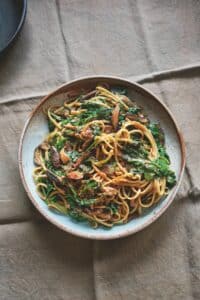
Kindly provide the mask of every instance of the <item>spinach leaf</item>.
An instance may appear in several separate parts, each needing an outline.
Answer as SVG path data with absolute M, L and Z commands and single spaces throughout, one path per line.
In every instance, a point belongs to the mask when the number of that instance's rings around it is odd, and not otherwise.
M 136 106 L 132 107 L 131 106 L 128 110 L 128 114 L 138 114 L 138 111 L 139 113 L 142 109 L 140 107 Z
M 167 158 L 163 156 L 159 156 L 157 159 L 150 161 L 139 159 L 130 158 L 130 156 L 126 157 L 125 155 L 125 159 L 134 166 L 134 168 L 130 170 L 134 173 L 138 173 L 142 175 L 143 175 L 144 179 L 148 180 L 152 180 L 155 178 L 161 178 L 166 177 L 167 185 L 168 187 L 172 187 L 174 186 L 176 182 L 176 178 L 174 173 L 170 168 L 169 162 Z
M 98 109 L 102 107 L 98 102 L 86 101 L 82 103 L 81 108 L 85 109 L 92 110 Z
M 122 124 L 125 120 L 125 115 L 124 114 L 120 114 L 119 117 L 119 122 L 118 120 L 120 127 Z M 120 108 L 120 110 L 121 110 L 121 109 Z
M 49 118 L 48 121 L 48 127 L 50 132 L 52 132 L 55 128 L 55 126 Z
M 106 119 L 106 120 L 110 119 L 112 111 L 112 109 L 106 108 L 98 104 L 98 103 L 89 102 L 87 103 L 83 103 L 81 107 L 83 108 L 87 108 L 87 110 L 79 115 L 79 125 L 82 125 L 94 119 Z
M 169 171 L 167 177 L 167 187 L 172 188 L 176 183 L 176 177 L 174 172 L 170 170 Z
M 112 210 L 112 214 L 113 212 L 114 214 L 118 212 L 118 204 L 114 203 L 111 203 L 107 206 Z
M 169 163 L 170 161 L 170 160 L 169 156 L 166 151 L 166 150 L 162 145 L 158 144 L 157 143 L 159 155 L 162 157 L 165 157 L 168 161 Z
M 75 126 L 78 126 L 79 124 L 79 118 L 76 117 L 78 116 L 68 116 L 66 119 L 62 120 L 61 125 L 65 125 L 70 123 L 71 124 Z
M 80 190 L 80 195 L 82 196 L 86 195 L 90 195 L 90 196 L 95 194 L 95 192 L 97 192 L 99 188 L 99 183 L 96 181 L 92 179 L 87 179 L 89 180 L 85 180 Z
M 45 163 L 46 166 L 48 170 L 49 170 L 56 175 L 60 177 L 65 176 L 65 172 L 64 170 L 60 168 L 61 169 L 55 169 L 50 160 L 46 160 Z
M 80 198 L 75 190 L 72 185 L 69 184 L 68 186 L 69 186 L 71 193 L 72 194 L 67 195 L 67 199 L 70 205 L 71 208 L 76 207 L 89 206 L 95 202 L 96 201 L 95 197 L 94 199 L 82 199 Z
M 62 136 L 57 136 L 59 135 L 55 136 L 54 136 L 50 143 L 52 146 L 56 146 L 54 147 L 59 151 L 63 148 L 67 140 L 67 138 Z
M 101 130 L 99 126 L 95 125 L 92 126 L 92 131 L 94 136 L 99 136 L 101 134 Z
M 88 179 L 90 180 L 85 180 L 84 183 L 84 190 L 93 189 L 97 189 L 99 187 L 99 183 L 96 181 L 92 179 Z
M 159 124 L 157 123 L 150 123 L 148 126 L 148 127 L 156 141 L 157 144 L 159 144 L 163 145 L 164 143 L 164 134 Z
M 67 140 L 67 138 L 62 136 L 58 136 L 56 140 L 55 145 L 56 149 L 59 151 L 63 148 Z
M 123 149 L 123 153 L 129 156 L 125 156 L 125 159 L 129 161 L 130 160 L 133 158 L 139 158 L 146 159 L 148 156 L 148 152 L 140 142 L 140 140 L 134 140 L 134 142 L 135 143 L 126 145 Z
M 48 182 L 47 184 L 46 193 L 46 197 L 48 197 L 50 193 L 54 190 L 54 187 L 52 183 Z
M 84 221 L 88 219 L 87 218 L 83 216 L 79 210 L 75 209 L 71 209 L 68 211 L 68 215 L 78 222 Z
M 78 151 L 74 150 L 75 151 L 68 151 L 67 154 L 72 162 L 75 162 L 80 156 L 81 155 Z

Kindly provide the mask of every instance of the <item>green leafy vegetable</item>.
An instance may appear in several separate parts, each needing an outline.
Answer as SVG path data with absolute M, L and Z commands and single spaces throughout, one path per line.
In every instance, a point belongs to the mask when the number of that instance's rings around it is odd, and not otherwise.
M 120 114 L 119 117 L 119 125 L 123 125 L 121 124 L 123 123 L 125 119 L 125 115 L 124 114 Z
M 148 152 L 144 147 L 140 140 L 134 140 L 133 144 L 129 144 L 124 147 L 123 149 L 123 153 L 129 155 L 130 159 L 126 155 L 127 160 L 131 160 L 133 158 L 141 158 L 146 159 L 148 156 Z
M 73 151 L 68 151 L 67 154 L 72 162 L 74 162 L 80 157 L 81 153 L 75 150 Z
M 83 108 L 87 108 L 87 110 L 83 112 L 79 115 L 79 125 L 82 125 L 94 119 L 106 119 L 106 120 L 110 119 L 112 111 L 112 109 L 106 108 L 98 104 L 98 103 L 89 102 L 87 103 L 83 103 L 81 107 Z
M 156 123 L 150 123 L 148 126 L 148 127 L 156 141 L 156 143 L 160 144 L 164 144 L 164 134 L 161 128 L 160 129 L 160 125 Z
M 95 136 L 99 136 L 101 134 L 101 130 L 99 126 L 96 125 L 95 124 L 92 128 L 93 135 Z
M 70 204 L 70 207 L 74 208 L 75 207 L 89 206 L 95 202 L 97 200 L 95 199 L 81 199 L 78 195 L 74 188 L 74 187 L 69 184 L 69 186 L 71 193 L 67 195 L 67 199 Z
M 51 144 L 51 145 L 56 147 L 56 148 L 59 152 L 64 146 L 67 140 L 67 138 L 62 136 L 56 136 L 52 139 Z
M 48 127 L 50 132 L 52 132 L 55 128 L 55 126 L 49 118 L 48 121 Z
M 58 169 L 55 169 L 50 160 L 46 160 L 45 163 L 46 166 L 48 170 L 49 170 L 53 173 L 59 177 L 64 176 L 65 176 L 65 172 L 62 168 Z
M 68 215 L 72 218 L 78 222 L 81 222 L 87 220 L 87 218 L 83 216 L 80 210 L 75 209 L 71 209 L 68 211 Z
M 140 107 L 134 106 L 135 107 L 131 107 L 128 109 L 128 113 L 131 114 L 138 114 L 138 111 L 139 113 L 142 109 Z
M 80 195 L 86 195 L 95 194 L 99 188 L 99 183 L 96 181 L 92 179 L 88 179 L 90 180 L 85 180 L 83 185 L 80 191 Z
M 62 117 L 53 113 L 54 112 L 50 112 L 51 115 L 55 120 L 60 121 L 62 120 Z
M 113 214 L 117 213 L 118 211 L 118 204 L 114 203 L 110 203 L 108 207 L 110 208 Z
M 82 109 L 93 110 L 97 110 L 102 107 L 101 104 L 95 101 L 96 102 L 90 101 L 84 101 L 86 102 L 82 103 L 81 107 Z
M 53 184 L 48 181 L 46 191 L 46 197 L 48 197 L 50 193 L 54 190 L 54 188 Z
M 167 185 L 168 187 L 172 187 L 175 185 L 176 181 L 175 175 L 173 171 L 170 170 L 170 167 L 168 159 L 166 157 L 160 156 L 156 159 L 151 161 L 150 160 L 136 159 L 125 156 L 124 157 L 125 159 L 135 167 L 131 170 L 135 173 L 138 173 L 143 175 L 146 180 L 151 180 L 155 178 L 161 178 L 166 177 L 167 179 Z
M 170 161 L 170 160 L 169 156 L 166 151 L 166 150 L 163 146 L 158 144 L 157 147 L 158 145 L 158 150 L 159 154 L 161 157 L 165 157 L 168 161 L 169 163 Z

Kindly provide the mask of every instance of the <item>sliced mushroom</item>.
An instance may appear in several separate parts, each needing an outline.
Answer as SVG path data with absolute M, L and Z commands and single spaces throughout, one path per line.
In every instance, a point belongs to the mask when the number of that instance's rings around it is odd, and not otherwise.
M 78 171 L 71 171 L 73 172 L 69 172 L 67 175 L 68 178 L 74 180 L 79 180 L 83 178 L 83 173 L 82 173 Z
M 123 95 L 121 98 L 122 101 L 126 104 L 130 106 L 134 106 L 133 105 L 134 102 L 130 100 L 127 96 Z
M 60 158 L 63 164 L 66 164 L 70 159 L 68 155 L 67 155 L 65 151 L 65 147 L 61 149 L 60 154 Z
M 91 91 L 86 94 L 82 96 L 81 100 L 85 100 L 93 96 L 95 96 L 95 95 L 97 91 L 96 90 L 92 90 L 94 91 Z
M 34 152 L 34 163 L 39 166 L 43 165 L 42 164 L 41 155 L 41 149 L 40 151 L 39 147 L 37 147 Z
M 148 120 L 143 114 L 139 114 L 139 121 L 144 124 L 148 123 Z
M 119 117 L 120 108 L 118 104 L 117 104 L 114 109 L 112 113 L 112 123 L 115 130 L 116 130 L 118 125 Z
M 126 116 L 129 120 L 134 121 L 138 119 L 138 116 L 134 114 L 131 114 L 127 113 Z
M 59 153 L 55 147 L 53 146 L 52 145 L 50 149 L 51 159 L 52 164 L 55 168 L 59 168 L 61 166 Z
M 48 143 L 49 142 L 43 142 L 44 143 L 40 144 L 39 148 L 40 146 L 41 149 L 47 151 L 45 150 L 49 150 L 50 146 Z

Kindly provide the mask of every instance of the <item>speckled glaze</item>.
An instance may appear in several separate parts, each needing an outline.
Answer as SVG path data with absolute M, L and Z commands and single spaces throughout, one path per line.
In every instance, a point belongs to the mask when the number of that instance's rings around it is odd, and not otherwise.
M 124 237 L 137 232 L 143 229 L 152 223 L 161 216 L 167 208 L 172 202 L 178 189 L 182 179 L 185 163 L 185 148 L 184 143 L 176 122 L 167 108 L 156 96 L 139 85 L 121 78 L 106 76 L 96 76 L 92 77 L 87 77 L 72 81 L 62 86 L 45 97 L 41 101 L 30 115 L 24 127 L 21 138 L 19 148 L 19 168 L 23 184 L 30 199 L 35 206 L 46 219 L 61 229 L 67 232 L 81 237 L 93 239 L 112 239 Z M 172 189 L 167 197 L 152 208 L 147 210 L 143 215 L 134 219 L 127 224 L 116 226 L 109 230 L 103 228 L 93 229 L 86 223 L 77 223 L 67 216 L 58 214 L 49 210 L 45 203 L 40 198 L 37 194 L 34 182 L 32 176 L 32 172 L 34 167 L 33 156 L 35 147 L 42 142 L 48 132 L 48 128 L 46 118 L 43 113 L 43 108 L 52 103 L 62 104 L 63 100 L 63 94 L 72 89 L 80 90 L 83 88 L 93 88 L 100 83 L 107 83 L 111 86 L 122 86 L 127 88 L 129 97 L 135 100 L 138 104 L 142 106 L 151 120 L 159 122 L 164 130 L 166 138 L 166 144 L 167 150 L 171 159 L 172 168 L 175 172 L 177 177 L 177 185 Z

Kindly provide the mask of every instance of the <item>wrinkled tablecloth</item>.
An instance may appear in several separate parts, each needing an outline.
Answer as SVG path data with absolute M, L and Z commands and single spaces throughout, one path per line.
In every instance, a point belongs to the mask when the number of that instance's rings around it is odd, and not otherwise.
M 200 299 L 200 158 L 199 154 L 200 144 L 200 1 L 196 0 L 136 0 L 57 0 L 29 0 L 27 16 L 23 29 L 14 45 L 0 60 L 0 288 L 0 300 L 20 299 L 61 300 L 119 300 L 123 299 L 150 300 L 160 299 L 173 300 L 180 300 Z M 107 74 L 120 76 L 139 82 L 162 99 L 172 111 L 180 126 L 185 139 L 187 151 L 187 164 L 183 182 L 174 202 L 162 217 L 146 229 L 132 236 L 118 240 L 108 241 L 94 241 L 81 239 L 63 232 L 44 220 L 32 206 L 23 188 L 19 175 L 17 153 L 20 135 L 26 119 L 30 112 L 43 96 L 70 79 L 93 74 Z

